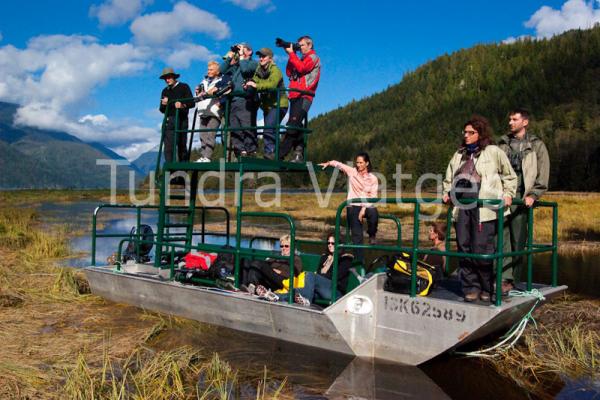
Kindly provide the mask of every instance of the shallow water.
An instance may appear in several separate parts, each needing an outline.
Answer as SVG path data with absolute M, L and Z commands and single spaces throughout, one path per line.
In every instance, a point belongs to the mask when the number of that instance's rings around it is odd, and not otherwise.
M 478 360 L 461 358 L 454 356 L 442 356 L 419 367 L 366 363 L 349 357 L 219 327 L 210 327 L 200 333 L 191 326 L 168 330 L 161 335 L 159 342 L 152 344 L 158 348 L 171 349 L 178 346 L 186 345 L 201 349 L 209 353 L 215 352 L 241 371 L 261 371 L 264 365 L 272 376 L 283 378 L 287 376 L 297 398 L 357 398 L 376 399 L 419 398 L 450 398 L 523 399 L 530 398 L 530 394 L 515 385 L 511 380 L 501 377 L 486 364 Z M 559 283 L 568 285 L 571 292 L 598 297 L 600 274 L 595 255 L 577 254 L 559 257 Z M 50 217 L 49 221 L 69 221 L 88 232 L 91 226 L 91 214 L 97 203 L 89 202 L 67 204 L 43 204 L 40 208 L 41 215 Z M 564 380 L 547 389 L 548 397 L 584 399 L 600 396 L 597 382 Z M 105 219 L 100 219 L 103 233 L 128 233 L 136 222 L 134 215 L 108 210 L 111 214 Z M 87 234 L 74 238 L 71 242 L 72 250 L 83 254 L 67 261 L 66 265 L 82 267 L 90 265 L 91 237 Z M 534 258 L 534 281 L 549 283 L 551 274 L 549 256 L 541 255 Z M 120 238 L 104 238 L 97 241 L 97 264 L 102 265 L 110 254 L 116 251 Z M 141 221 L 152 226 L 156 226 L 156 212 L 143 212 Z M 275 247 L 270 241 L 256 241 L 255 247 L 269 249 Z M 207 242 L 224 244 L 225 237 L 205 237 Z M 230 244 L 234 245 L 234 239 L 230 239 Z

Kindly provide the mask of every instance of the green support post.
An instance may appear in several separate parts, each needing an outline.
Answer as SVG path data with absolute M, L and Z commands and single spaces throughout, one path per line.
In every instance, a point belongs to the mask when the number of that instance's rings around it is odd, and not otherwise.
M 502 302 L 502 291 L 501 287 L 502 283 L 502 268 L 504 257 L 504 237 L 503 233 L 504 227 L 504 214 L 505 206 L 504 201 L 501 201 L 497 216 L 498 220 L 497 248 L 496 253 L 498 256 L 496 265 L 498 266 L 496 269 L 496 291 L 495 289 L 496 297 L 496 306 L 500 306 Z
M 555 202 L 552 207 L 553 209 L 553 214 L 552 237 L 552 286 L 555 287 L 557 286 L 558 276 L 558 206 Z
M 91 260 L 91 266 L 96 266 L 96 251 L 97 229 L 97 213 L 101 207 L 97 207 L 94 212 L 93 214 L 92 221 L 92 239 Z
M 341 214 L 343 209 L 347 204 L 349 200 L 346 200 L 340 204 L 336 213 L 335 236 L 335 243 L 333 259 L 332 269 L 332 289 L 330 303 L 334 303 L 337 299 L 337 267 L 339 259 L 338 252 L 338 248 L 340 241 L 340 236 Z
M 527 254 L 527 290 L 530 291 L 532 290 L 533 268 L 533 254 L 532 250 L 533 246 L 533 217 L 534 219 L 533 212 L 533 207 L 529 207 L 527 211 L 528 213 L 528 228 L 527 249 L 528 253 Z
M 162 255 L 162 243 L 164 236 L 164 225 L 166 202 L 166 194 L 168 187 L 168 178 L 167 173 L 163 173 L 160 186 L 159 203 L 159 210 L 157 232 L 156 236 L 157 240 L 157 244 L 155 252 L 155 256 L 154 265 L 156 268 L 160 268 L 160 262 Z
M 241 238 L 241 220 L 243 205 L 242 206 L 243 198 L 243 175 L 244 171 L 243 164 L 240 162 L 238 172 L 239 170 L 238 185 L 237 202 L 236 227 L 236 254 L 235 258 L 234 281 L 235 287 L 239 289 L 240 283 L 240 270 L 241 262 L 240 258 Z
M 420 213 L 420 203 L 415 201 L 413 220 L 414 218 L 413 237 L 412 255 L 411 264 L 411 280 L 410 297 L 416 297 L 416 285 L 418 253 L 419 237 L 419 227 L 420 221 L 419 217 Z
M 452 217 L 453 209 L 452 204 L 450 204 L 447 211 L 446 220 L 446 229 L 445 248 L 448 252 L 451 247 L 451 237 Z M 445 262 L 444 267 L 444 271 L 447 275 L 448 272 L 451 256 L 444 256 Z

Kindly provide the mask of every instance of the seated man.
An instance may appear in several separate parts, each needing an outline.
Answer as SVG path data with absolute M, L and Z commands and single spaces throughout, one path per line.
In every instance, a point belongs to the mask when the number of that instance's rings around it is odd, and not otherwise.
M 271 292 L 284 288 L 283 281 L 290 278 L 290 264 L 288 260 L 284 259 L 268 259 L 264 260 L 254 260 L 244 267 L 244 283 L 250 293 L 258 295 L 272 301 L 278 301 L 278 296 Z M 281 256 L 290 256 L 290 237 L 287 233 L 280 238 Z M 302 271 L 302 263 L 300 257 L 296 255 L 294 257 L 294 276 L 298 276 Z

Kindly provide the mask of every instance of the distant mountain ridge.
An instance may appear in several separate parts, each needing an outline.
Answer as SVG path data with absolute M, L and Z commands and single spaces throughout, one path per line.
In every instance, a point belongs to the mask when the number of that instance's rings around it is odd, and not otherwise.
M 86 143 L 74 136 L 64 132 L 44 130 L 30 127 L 14 126 L 13 121 L 18 105 L 0 102 L 0 172 L 0 189 L 57 189 L 66 188 L 82 189 L 110 187 L 110 167 L 96 165 L 96 159 L 116 159 L 123 160 L 123 158 L 99 143 Z M 136 181 L 143 179 L 142 173 L 135 166 L 118 166 L 117 171 L 117 187 L 122 188 L 128 187 L 129 171 L 136 171 Z

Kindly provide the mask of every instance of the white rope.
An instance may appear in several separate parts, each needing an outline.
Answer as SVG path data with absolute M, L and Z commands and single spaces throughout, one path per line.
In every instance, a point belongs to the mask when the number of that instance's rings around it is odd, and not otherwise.
M 530 320 L 537 326 L 533 317 L 532 318 L 532 313 L 540 301 L 546 300 L 541 292 L 537 289 L 533 289 L 530 291 L 511 290 L 508 295 L 510 297 L 534 297 L 537 299 L 529 311 L 523 316 L 521 320 L 517 323 L 503 336 L 501 341 L 494 346 L 470 352 L 456 352 L 454 353 L 470 357 L 477 357 L 492 358 L 497 356 L 513 347 L 523 334 L 527 325 Z

